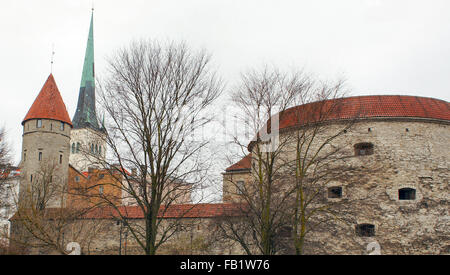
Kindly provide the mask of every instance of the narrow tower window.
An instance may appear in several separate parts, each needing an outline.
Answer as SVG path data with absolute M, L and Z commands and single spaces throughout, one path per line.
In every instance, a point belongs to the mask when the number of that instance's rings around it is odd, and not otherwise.
M 80 149 L 80 144 L 81 143 L 77 142 L 76 147 L 76 153 L 79 153 Z
M 72 153 L 75 153 L 75 143 L 73 143 L 72 146 Z
M 63 155 L 61 154 L 60 153 L 59 163 L 62 164 Z
M 415 200 L 416 196 L 416 190 L 412 188 L 401 188 L 403 189 L 399 189 L 399 200 Z
M 37 128 L 41 128 L 42 126 L 42 120 L 40 119 L 39 118 L 36 122 L 36 126 Z
M 355 151 L 355 155 L 357 156 L 372 155 L 373 153 L 373 147 L 374 147 L 372 143 L 369 143 L 365 142 L 363 143 L 359 143 L 354 145 Z
M 64 122 L 61 122 L 60 129 L 62 131 L 64 131 Z
M 95 148 L 95 153 L 98 154 L 98 145 L 96 143 Z
M 244 185 L 244 181 L 238 181 L 236 185 L 236 193 L 239 195 L 243 194 L 245 186 Z
M 39 152 L 38 155 L 38 160 L 41 161 L 42 159 L 42 152 Z

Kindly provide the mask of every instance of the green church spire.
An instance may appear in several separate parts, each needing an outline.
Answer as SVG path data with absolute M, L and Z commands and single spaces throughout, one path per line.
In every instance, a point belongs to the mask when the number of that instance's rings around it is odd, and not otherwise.
M 100 130 L 100 129 L 96 114 L 95 101 L 95 78 L 94 55 L 93 23 L 93 12 L 92 10 L 89 32 L 87 44 L 85 54 L 82 76 L 80 86 L 78 102 L 76 111 L 74 116 L 73 121 L 74 128 L 91 128 L 96 130 Z
M 89 80 L 93 85 L 95 88 L 95 80 L 94 59 L 94 48 L 93 27 L 93 13 L 92 11 L 91 18 L 89 32 L 87 44 L 85 54 L 85 59 L 84 61 L 82 77 L 80 87 L 86 87 L 86 84 Z

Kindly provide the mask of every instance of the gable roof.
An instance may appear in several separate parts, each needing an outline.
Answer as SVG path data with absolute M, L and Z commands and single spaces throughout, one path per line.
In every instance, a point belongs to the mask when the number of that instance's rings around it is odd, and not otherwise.
M 62 98 L 52 74 L 51 73 L 42 88 L 29 110 L 22 122 L 22 126 L 26 121 L 33 119 L 51 119 L 60 121 L 68 124 L 72 127 L 72 123 L 67 111 L 66 107 Z

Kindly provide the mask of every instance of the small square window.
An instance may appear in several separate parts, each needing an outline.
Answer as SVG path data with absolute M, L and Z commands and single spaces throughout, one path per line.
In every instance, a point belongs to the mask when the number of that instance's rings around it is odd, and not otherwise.
M 416 190 L 412 188 L 401 188 L 403 189 L 399 189 L 399 200 L 415 200 L 416 196 Z
M 356 232 L 358 236 L 363 237 L 370 237 L 375 236 L 375 225 L 371 224 L 358 224 L 356 227 Z
M 328 188 L 328 198 L 342 198 L 342 187 L 338 186 L 336 187 L 332 187 Z
M 355 153 L 356 156 L 360 156 L 371 155 L 373 154 L 373 147 L 374 147 L 372 143 L 369 143 L 365 142 L 363 143 L 359 143 L 354 145 Z

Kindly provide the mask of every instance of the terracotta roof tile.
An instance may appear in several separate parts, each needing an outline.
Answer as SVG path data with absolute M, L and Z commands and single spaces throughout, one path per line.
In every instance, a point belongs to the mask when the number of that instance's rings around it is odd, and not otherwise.
M 52 74 L 50 74 L 37 97 L 29 110 L 22 123 L 23 125 L 27 120 L 34 119 L 52 119 L 60 121 L 67 123 L 72 126 L 72 123 L 67 111 L 67 110 Z
M 241 204 L 180 204 L 178 205 L 172 205 L 167 208 L 163 207 L 159 210 L 158 218 L 207 218 L 225 216 L 237 216 L 242 206 Z M 93 219 L 102 219 L 116 217 L 119 215 L 112 207 L 104 207 L 102 208 L 97 208 L 86 214 L 84 218 Z M 130 219 L 138 219 L 143 218 L 143 212 L 139 206 L 120 206 L 119 209 L 120 213 Z
M 446 120 L 450 120 L 450 103 L 445 101 L 431 98 L 408 96 L 381 95 L 383 96 L 362 96 L 315 102 L 298 106 L 288 109 L 280 114 L 280 129 L 283 129 L 295 126 L 301 126 L 309 123 L 356 118 L 391 117 L 404 117 Z M 326 117 L 320 117 L 320 113 L 326 113 Z M 320 111 L 325 109 L 325 112 Z
M 226 169 L 226 172 L 234 171 L 247 170 L 251 168 L 251 160 L 252 158 L 251 153 L 249 154 L 236 163 L 232 165 Z
M 375 96 L 359 96 L 315 102 L 297 106 L 288 109 L 281 113 L 279 125 L 280 129 L 287 129 L 292 127 L 296 127 L 318 122 L 358 118 L 394 117 L 405 118 L 418 118 L 442 120 L 450 121 L 450 103 L 442 100 L 431 98 L 412 96 L 390 95 L 377 95 Z M 249 155 L 226 169 L 226 172 L 247 169 L 249 169 L 251 164 L 251 158 Z M 270 130 L 270 120 L 267 127 Z
M 239 216 L 241 212 L 246 207 L 242 204 L 181 204 L 168 207 L 166 211 L 164 207 L 161 208 L 159 212 L 158 218 L 207 218 L 222 217 Z M 99 207 L 87 211 L 80 219 L 110 219 L 119 217 L 117 210 L 111 207 Z M 140 206 L 120 206 L 118 209 L 123 216 L 129 219 L 142 219 L 144 216 Z M 72 214 L 76 215 L 83 212 L 83 209 L 79 210 L 55 208 L 48 208 L 45 213 L 46 217 L 53 218 L 61 216 L 61 214 L 65 214 L 73 212 Z M 15 215 L 9 219 L 14 220 L 20 219 L 19 213 L 15 213 Z

